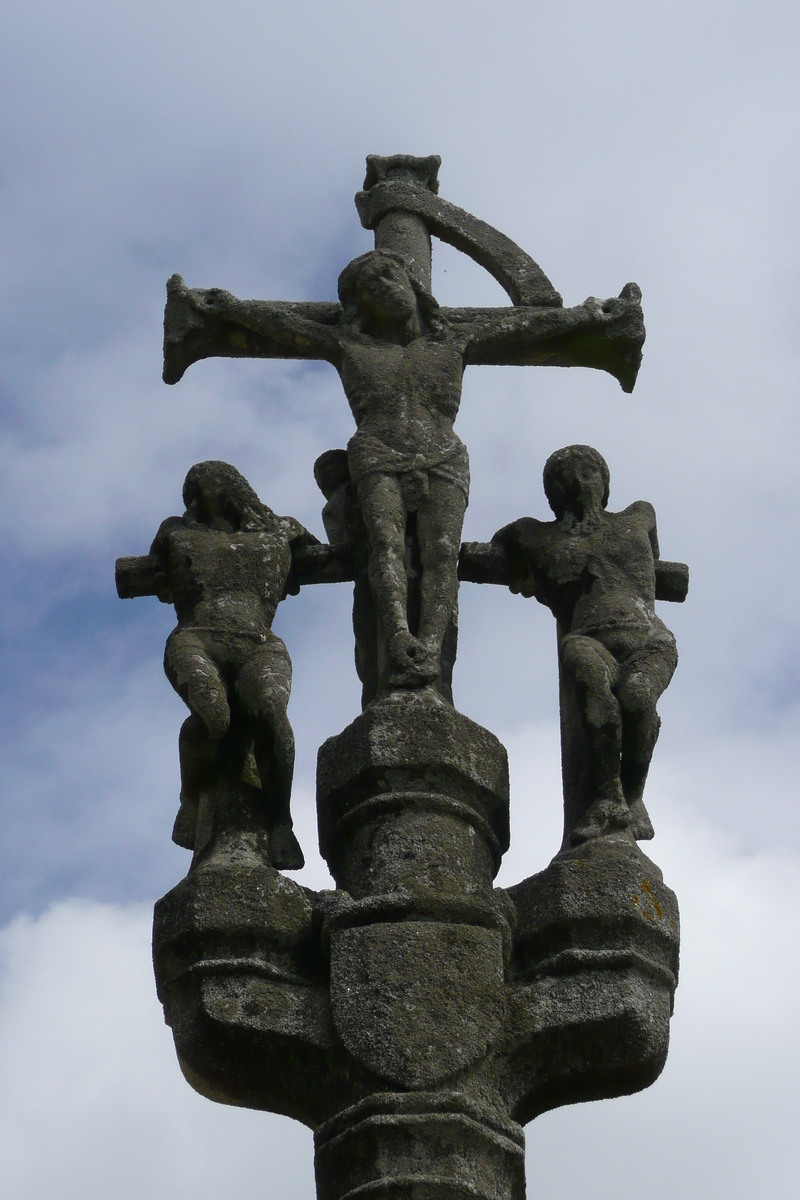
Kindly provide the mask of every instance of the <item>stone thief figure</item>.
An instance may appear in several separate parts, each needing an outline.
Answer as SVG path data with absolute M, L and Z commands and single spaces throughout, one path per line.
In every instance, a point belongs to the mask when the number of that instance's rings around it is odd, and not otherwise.
M 192 466 L 182 487 L 186 514 L 164 520 L 149 551 L 158 562 L 179 622 L 166 643 L 164 666 L 168 679 L 191 711 L 180 731 L 181 803 L 172 837 L 181 845 L 194 848 L 199 798 L 217 769 L 235 764 L 244 777 L 261 788 L 271 827 L 270 850 L 273 865 L 287 870 L 303 867 L 303 854 L 291 827 L 290 800 L 294 760 L 294 736 L 286 713 L 291 687 L 291 663 L 283 641 L 270 630 L 277 606 L 283 596 L 291 564 L 291 543 L 311 537 L 294 519 L 279 517 L 263 504 L 241 474 L 227 463 L 211 461 Z
M 653 838 L 653 829 L 642 798 L 647 774 L 660 726 L 655 704 L 670 682 L 678 661 L 674 636 L 656 614 L 656 562 L 659 558 L 655 511 L 649 503 L 639 500 L 618 513 L 607 512 L 610 476 L 605 459 L 591 447 L 576 444 L 551 454 L 544 468 L 544 490 L 556 519 L 549 523 L 526 517 L 505 527 L 492 538 L 512 555 L 512 591 L 532 596 L 551 609 L 558 622 L 559 668 L 575 699 L 585 746 L 583 758 L 588 806 L 570 833 L 573 844 L 611 830 L 630 828 L 636 840 Z

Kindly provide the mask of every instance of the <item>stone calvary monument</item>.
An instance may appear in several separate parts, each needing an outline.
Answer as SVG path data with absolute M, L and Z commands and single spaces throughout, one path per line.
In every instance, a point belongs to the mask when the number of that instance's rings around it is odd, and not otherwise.
M 158 991 L 186 1080 L 211 1100 L 286 1114 L 314 1129 L 319 1200 L 521 1200 L 525 1191 L 523 1125 L 554 1106 L 631 1093 L 650 1085 L 664 1066 L 678 963 L 677 901 L 636 841 L 654 836 L 642 794 L 659 727 L 656 705 L 677 664 L 674 638 L 655 612 L 655 601 L 685 599 L 688 569 L 660 560 L 653 507 L 641 501 L 616 514 L 607 510 L 610 471 L 597 450 L 573 445 L 548 458 L 543 483 L 555 520 L 517 519 L 485 543 L 460 543 L 470 481 L 467 451 L 454 431 L 464 367 L 474 364 L 546 364 L 603 368 L 633 390 L 644 340 L 639 288 L 629 283 L 616 298 L 566 308 L 539 266 L 508 238 L 437 195 L 439 158 L 370 156 L 357 210 L 376 245 L 341 271 L 338 304 L 242 301 L 221 290 L 189 289 L 173 275 L 165 315 L 165 382 L 176 383 L 190 364 L 209 355 L 325 359 L 337 369 L 357 427 L 346 449 L 328 451 L 315 464 L 328 543 L 268 508 L 234 467 L 214 461 L 193 466 L 183 486 L 185 512 L 162 523 L 148 556 L 117 560 L 119 596 L 153 595 L 175 607 L 178 625 L 167 642 L 164 670 L 190 711 L 179 735 L 181 794 L 173 839 L 194 852 L 189 872 L 155 907 L 154 956 Z M 549 607 L 557 622 L 565 818 L 563 845 L 547 868 L 506 890 L 492 886 L 510 837 L 507 756 L 498 739 L 455 709 L 452 696 L 458 581 L 504 585 Z M 319 843 L 337 889 L 315 893 L 281 874 L 304 864 L 289 816 L 294 744 L 287 713 L 292 664 L 271 626 L 278 603 L 304 586 L 348 581 L 354 584 L 353 630 L 364 711 L 319 750 L 317 780 Z M 470 255 L 503 285 L 512 303 L 500 308 L 441 308 L 431 294 L 431 235 Z

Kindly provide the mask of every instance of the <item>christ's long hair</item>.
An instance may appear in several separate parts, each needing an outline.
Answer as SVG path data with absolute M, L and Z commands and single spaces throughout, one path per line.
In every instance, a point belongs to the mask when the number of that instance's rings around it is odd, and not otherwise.
M 338 280 L 338 294 L 343 307 L 342 323 L 361 327 L 361 315 L 357 301 L 357 289 L 359 277 L 365 268 L 377 261 L 388 260 L 401 267 L 406 275 L 415 294 L 420 312 L 429 332 L 435 337 L 443 328 L 440 306 L 432 294 L 416 276 L 410 268 L 408 262 L 398 253 L 389 250 L 375 249 L 356 257 L 348 263 L 341 273 Z

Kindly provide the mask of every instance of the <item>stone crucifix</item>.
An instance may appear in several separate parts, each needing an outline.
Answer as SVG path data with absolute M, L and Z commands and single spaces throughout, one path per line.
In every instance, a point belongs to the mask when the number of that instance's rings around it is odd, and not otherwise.
M 618 297 L 567 308 L 539 266 L 507 237 L 437 195 L 439 157 L 368 156 L 365 185 L 355 199 L 363 226 L 375 231 L 375 249 L 350 261 L 338 278 L 340 304 L 239 300 L 221 289 L 188 289 L 179 275 L 170 278 L 165 316 L 164 381 L 175 384 L 193 361 L 214 356 L 328 360 L 338 372 L 358 428 L 347 446 L 347 463 L 369 541 L 369 580 L 385 643 L 384 687 L 418 687 L 440 680 L 442 645 L 458 599 L 457 563 L 469 487 L 468 453 L 453 428 L 460 404 L 463 370 L 471 364 L 588 366 L 609 371 L 629 393 L 635 384 L 645 335 L 638 286 L 629 282 Z M 514 307 L 442 308 L 431 295 L 431 234 L 455 246 L 486 268 L 508 292 Z M 409 532 L 416 544 L 420 568 L 418 613 L 410 624 L 405 546 Z
M 173 837 L 194 852 L 187 875 L 156 904 L 153 947 L 157 985 L 183 1074 L 196 1091 L 216 1101 L 286 1114 L 314 1129 L 317 1200 L 525 1200 L 524 1124 L 560 1105 L 632 1093 L 652 1084 L 665 1063 L 678 969 L 679 919 L 676 898 L 635 840 L 652 832 L 640 799 L 658 725 L 655 704 L 675 665 L 674 641 L 655 613 L 655 601 L 684 599 L 688 569 L 661 561 L 649 503 L 607 512 L 609 469 L 594 449 L 573 445 L 550 457 L 543 482 L 556 520 L 519 519 L 485 543 L 459 544 L 469 482 L 467 452 L 454 432 L 464 367 L 470 363 L 583 365 L 610 371 L 628 391 L 635 383 L 644 336 L 638 287 L 629 283 L 619 297 L 566 309 L 537 264 L 500 233 L 436 196 L 437 158 L 371 157 L 357 208 L 377 247 L 348 264 L 339 279 L 340 304 L 240 301 L 222 291 L 188 290 L 177 275 L 170 281 L 165 323 L 165 380 L 175 383 L 192 362 L 212 355 L 327 359 L 339 372 L 358 427 L 346 450 L 327 450 L 314 464 L 328 542 L 321 544 L 294 519 L 276 515 L 233 467 L 217 460 L 194 465 L 184 484 L 185 512 L 162 523 L 148 555 L 117 560 L 119 596 L 154 595 L 177 609 L 164 666 L 191 712 L 180 734 L 181 805 Z M 565 821 L 563 845 L 548 866 L 507 889 L 494 883 L 510 838 L 509 760 L 497 737 L 454 708 L 451 690 L 458 580 L 503 585 L 538 599 L 554 613 L 558 627 Z M 287 713 L 291 672 L 287 650 L 271 628 L 278 603 L 305 584 L 354 581 L 354 629 L 363 711 L 318 750 L 316 800 L 319 844 L 336 886 L 315 892 L 281 873 L 302 863 L 289 812 L 293 740 Z M 451 243 L 488 269 L 510 294 L 507 308 L 440 308 L 430 293 L 431 234 Z

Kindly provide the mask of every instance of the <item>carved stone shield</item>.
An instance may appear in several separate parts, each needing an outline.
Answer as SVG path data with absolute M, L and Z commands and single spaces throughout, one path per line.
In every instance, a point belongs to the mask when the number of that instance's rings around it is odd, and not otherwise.
M 331 940 L 331 1000 L 334 1025 L 345 1047 L 368 1068 L 404 1087 L 428 1088 L 468 1066 L 484 1054 L 499 1031 L 504 1013 L 505 994 L 501 935 L 498 931 L 470 925 L 422 921 L 382 923 L 334 931 Z

